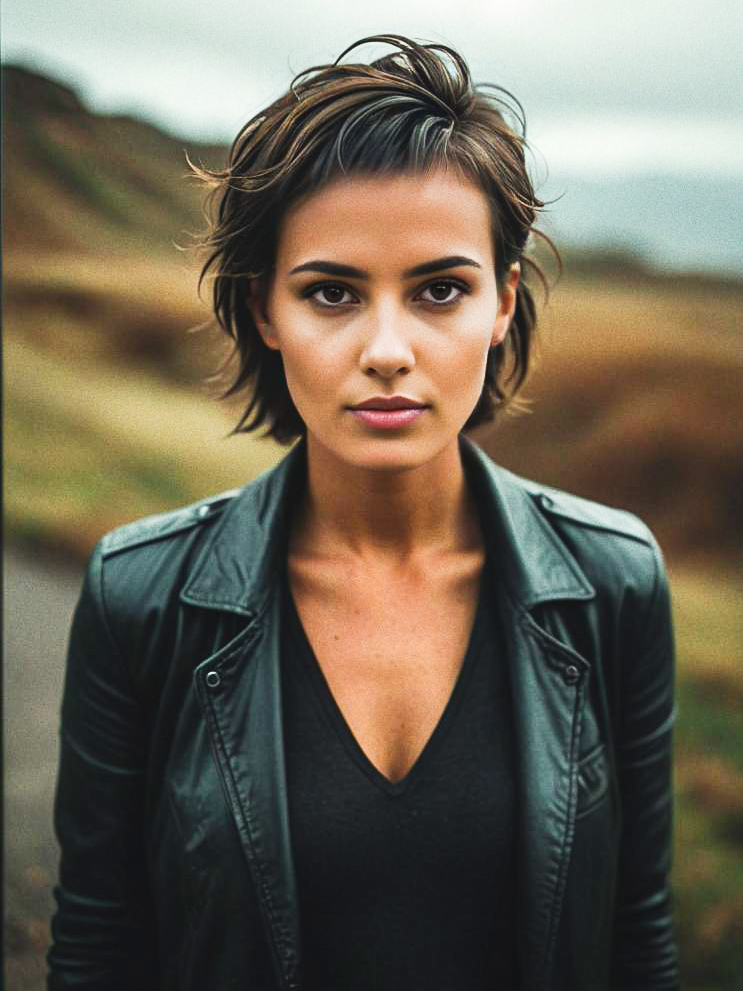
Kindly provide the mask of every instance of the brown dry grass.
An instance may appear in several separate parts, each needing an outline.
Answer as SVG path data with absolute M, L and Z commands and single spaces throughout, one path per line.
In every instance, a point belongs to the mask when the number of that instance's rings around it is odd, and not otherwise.
M 502 463 L 524 474 L 639 513 L 652 525 L 670 554 L 735 563 L 743 551 L 743 392 L 740 388 L 743 358 L 739 328 L 743 319 L 743 291 L 739 286 L 703 281 L 566 280 L 543 318 L 541 356 L 526 393 L 533 400 L 533 413 L 501 417 L 494 428 L 481 429 L 477 438 Z M 172 457 L 175 466 L 189 462 L 177 422 L 189 422 L 188 436 L 210 448 L 203 430 L 220 437 L 229 423 L 207 405 L 206 391 L 197 383 L 220 365 L 223 344 L 212 332 L 187 333 L 208 316 L 195 294 L 196 259 L 189 254 L 107 255 L 101 257 L 16 251 L 6 265 L 6 318 L 10 398 L 50 409 L 100 436 L 120 436 L 122 418 L 147 425 L 126 433 L 130 446 Z M 220 444 L 220 454 L 199 477 L 219 485 L 226 447 Z M 162 416 L 162 403 L 174 410 L 197 401 L 197 413 Z M 169 392 L 166 404 L 164 391 L 176 384 L 190 387 Z
M 588 280 L 568 282 L 559 287 L 544 318 L 540 359 L 527 389 L 533 411 L 524 415 L 502 416 L 493 428 L 483 428 L 477 436 L 495 458 L 520 473 L 638 513 L 655 528 L 665 548 L 674 554 L 739 564 L 743 550 L 743 389 L 743 350 L 740 327 L 743 323 L 743 288 L 721 283 L 679 280 L 676 284 L 660 281 L 624 286 Z
M 198 364 L 215 367 L 218 362 L 203 335 L 189 335 L 186 329 L 204 314 L 191 300 L 183 271 L 161 264 L 106 265 L 79 258 L 74 265 L 57 258 L 54 265 L 38 274 L 39 294 L 35 307 L 24 306 L 18 284 L 32 292 L 36 277 L 33 265 L 13 265 L 9 272 L 5 346 L 6 516 L 11 532 L 84 556 L 105 530 L 139 516 L 241 484 L 278 460 L 283 451 L 274 444 L 247 436 L 226 438 L 237 417 L 237 409 L 220 406 L 206 387 L 189 384 Z M 150 325 L 162 316 L 160 330 L 190 373 L 178 376 L 167 362 L 164 376 L 147 347 Z M 82 319 L 69 310 L 61 319 L 53 290 L 78 292 L 89 304 Z M 120 322 L 110 325 L 107 317 L 118 308 Z M 188 351 L 203 348 L 196 361 Z M 131 341 L 139 335 L 144 342 L 135 348 Z M 127 347 L 121 347 L 120 336 L 130 339 Z

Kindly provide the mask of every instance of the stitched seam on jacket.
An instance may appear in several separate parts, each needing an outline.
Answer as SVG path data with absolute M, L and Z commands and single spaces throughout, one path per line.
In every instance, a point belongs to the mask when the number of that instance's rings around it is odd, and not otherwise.
M 99 608 L 100 613 L 106 633 L 122 668 L 126 675 L 132 695 L 141 709 L 142 701 L 141 694 L 137 691 L 132 671 L 124 654 L 114 636 L 109 617 L 105 599 L 104 578 L 103 570 L 106 559 L 103 554 L 101 541 L 99 545 L 100 551 L 98 562 L 98 577 L 97 575 Z
M 554 955 L 557 937 L 559 920 L 556 908 L 563 902 L 569 864 L 569 859 L 566 855 L 567 848 L 571 848 L 574 836 L 577 806 L 577 763 L 574 757 L 580 736 L 582 725 L 583 696 L 585 691 L 585 684 L 581 682 L 576 691 L 573 708 L 572 732 L 570 744 L 570 759 L 571 771 L 569 788 L 568 815 L 568 827 L 565 831 L 560 851 L 560 870 L 550 909 L 550 920 L 548 930 L 548 951 L 545 963 L 551 966 Z
M 521 623 L 526 633 L 539 641 L 546 650 L 548 662 L 553 669 L 561 669 L 562 665 L 553 661 L 552 654 L 558 654 L 573 661 L 579 660 L 582 671 L 586 666 L 590 666 L 590 662 L 568 644 L 563 643 L 540 626 L 527 610 L 519 610 Z
M 252 611 L 248 607 L 231 599 L 227 599 L 216 596 L 203 593 L 197 588 L 193 588 L 184 594 L 185 601 L 195 604 L 208 603 L 208 604 L 235 608 L 239 608 L 242 611 L 248 613 Z
M 534 503 L 532 499 L 528 503 L 532 509 L 533 519 L 537 522 L 542 534 L 559 556 L 563 565 L 571 574 L 580 587 L 583 596 L 588 597 L 595 595 L 595 590 L 588 580 L 575 559 L 568 551 L 564 543 L 555 532 L 555 528 L 544 519 L 544 515 Z M 549 588 L 550 597 L 561 594 L 576 594 L 575 586 L 567 586 L 559 589 Z
M 611 534 L 615 536 L 628 539 L 645 546 L 652 547 L 652 542 L 650 538 L 596 521 L 591 521 L 580 519 L 563 512 L 558 511 L 551 507 L 549 508 L 545 507 L 545 511 L 570 524 L 573 524 L 578 527 Z
M 537 499 L 545 512 L 580 527 L 598 531 L 629 539 L 648 546 L 652 546 L 653 539 L 650 531 L 639 517 L 634 517 L 639 532 L 621 527 L 619 523 L 612 523 L 594 519 L 587 519 L 561 507 L 548 490 L 537 492 Z M 631 519 L 634 514 L 627 514 Z
M 547 929 L 547 951 L 544 958 L 545 979 L 553 960 L 558 930 L 557 906 L 562 902 L 566 885 L 569 862 L 566 856 L 566 849 L 571 846 L 574 837 L 577 803 L 577 763 L 574 757 L 580 736 L 582 725 L 583 696 L 585 692 L 585 683 L 582 679 L 577 686 L 573 707 L 572 730 L 570 742 L 570 765 L 575 766 L 569 782 L 570 791 L 568 801 L 568 827 L 564 832 L 559 854 L 559 870 L 552 901 L 549 910 L 549 919 Z M 547 648 L 548 660 L 551 649 L 570 657 L 577 657 L 586 665 L 586 660 L 542 630 L 525 610 L 522 614 L 522 625 L 527 635 L 540 642 Z M 556 668 L 560 665 L 550 665 Z
M 102 539 L 102 547 L 103 557 L 107 559 L 127 551 L 131 550 L 175 536 L 192 529 L 204 523 L 209 522 L 207 518 L 196 517 L 198 518 L 183 521 L 158 531 L 153 532 L 144 527 L 139 531 L 135 530 L 127 537 L 122 534 L 121 538 L 117 538 L 116 531 L 106 535 Z
M 643 622 L 636 623 L 634 628 L 636 633 L 631 639 L 634 649 L 632 656 L 636 657 L 647 652 L 647 645 L 643 643 L 642 633 L 652 627 L 646 620 L 654 615 L 661 594 L 662 580 L 662 571 L 660 555 L 660 549 L 657 542 L 653 541 L 648 544 L 652 552 L 653 581 L 651 593 L 648 598 L 648 602 L 643 617 Z

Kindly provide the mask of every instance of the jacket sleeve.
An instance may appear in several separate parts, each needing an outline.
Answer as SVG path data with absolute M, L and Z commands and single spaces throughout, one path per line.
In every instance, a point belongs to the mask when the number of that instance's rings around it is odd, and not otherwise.
M 61 721 L 60 759 L 55 800 L 55 828 L 61 849 L 59 882 L 54 892 L 58 907 L 52 921 L 52 943 L 48 956 L 50 991 L 75 988 L 80 991 L 154 990 L 158 985 L 152 910 L 148 889 L 143 830 L 143 800 L 147 737 L 144 715 L 133 691 L 128 671 L 111 633 L 103 601 L 102 556 L 99 545 L 91 560 L 73 620 L 67 662 Z
M 668 583 L 659 549 L 653 541 L 654 576 L 651 593 L 623 617 L 630 630 L 630 649 L 622 659 L 621 711 L 617 752 L 618 778 L 621 803 L 621 826 L 612 964 L 612 989 L 631 991 L 675 991 L 679 986 L 678 963 L 671 918 L 670 873 L 672 854 L 672 730 L 675 714 L 674 691 L 674 648 Z

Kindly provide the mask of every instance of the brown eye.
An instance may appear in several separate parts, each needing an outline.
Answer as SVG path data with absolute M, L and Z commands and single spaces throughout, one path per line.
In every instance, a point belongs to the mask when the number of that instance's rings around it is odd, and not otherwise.
M 441 302 L 445 301 L 448 299 L 453 288 L 450 284 L 444 283 L 436 283 L 429 288 L 432 296 L 436 301 Z
M 456 302 L 467 290 L 462 286 L 451 281 L 443 280 L 429 284 L 423 291 L 421 298 L 428 302 L 444 305 Z
M 353 297 L 345 287 L 338 284 L 329 283 L 313 287 L 308 291 L 307 295 L 320 305 L 324 305 L 330 307 L 347 304 L 354 301 Z

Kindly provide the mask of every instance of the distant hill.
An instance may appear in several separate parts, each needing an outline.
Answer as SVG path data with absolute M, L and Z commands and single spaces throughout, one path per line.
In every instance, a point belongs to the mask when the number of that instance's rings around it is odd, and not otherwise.
M 141 120 L 123 116 L 97 114 L 88 109 L 72 89 L 19 65 L 2 65 L 4 136 L 4 237 L 7 245 L 20 249 L 86 252 L 166 247 L 201 226 L 202 189 L 189 175 L 185 155 L 213 166 L 224 162 L 226 148 L 178 139 Z
M 88 250 L 166 246 L 200 225 L 201 191 L 195 180 L 189 179 L 185 153 L 210 165 L 221 165 L 227 148 L 167 134 L 150 123 L 129 116 L 97 114 L 88 108 L 73 89 L 23 66 L 10 64 L 2 67 L 5 129 L 5 235 L 8 242 L 21 247 Z M 743 272 L 742 203 L 740 179 L 692 175 L 658 175 L 592 178 L 578 175 L 550 179 L 537 190 L 550 203 L 542 224 L 555 236 L 574 270 L 595 269 L 595 263 L 622 271 L 635 267 L 658 273 L 703 272 L 740 278 Z

